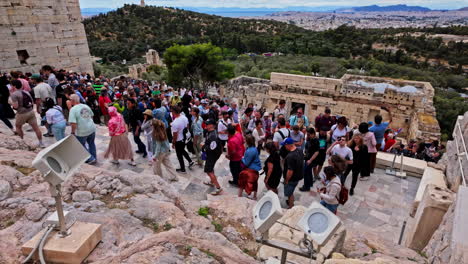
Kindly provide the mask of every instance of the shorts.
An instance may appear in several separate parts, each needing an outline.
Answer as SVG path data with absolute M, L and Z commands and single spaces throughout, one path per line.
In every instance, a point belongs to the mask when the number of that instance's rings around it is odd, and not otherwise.
M 326 154 L 324 153 L 319 153 L 315 160 L 313 162 L 314 166 L 312 167 L 319 166 L 323 166 L 324 163 L 326 159 Z
M 16 126 L 21 126 L 27 123 L 31 125 L 32 126 L 37 125 L 37 120 L 35 114 L 36 113 L 32 110 L 26 113 L 16 115 Z
M 204 170 L 205 173 L 209 173 L 214 172 L 214 168 L 217 161 L 221 155 L 222 154 L 207 154 L 205 163 Z
M 284 196 L 286 197 L 288 197 L 292 196 L 299 182 L 300 181 L 294 181 L 296 182 L 289 181 L 288 183 L 284 185 Z

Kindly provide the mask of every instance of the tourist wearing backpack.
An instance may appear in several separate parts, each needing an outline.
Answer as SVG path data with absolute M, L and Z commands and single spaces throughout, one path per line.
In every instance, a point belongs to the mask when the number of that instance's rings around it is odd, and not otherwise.
M 22 87 L 22 83 L 18 80 L 13 80 L 12 85 L 17 89 L 11 96 L 12 103 L 13 108 L 17 110 L 16 119 L 16 131 L 22 139 L 24 135 L 22 128 L 24 124 L 28 123 L 34 130 L 39 141 L 39 146 L 44 147 L 42 140 L 42 135 L 39 127 L 37 121 L 35 114 L 33 110 L 33 100 L 29 92 L 24 91 Z
M 216 121 L 211 119 L 205 120 L 206 130 L 206 134 L 205 141 L 203 146 L 203 150 L 206 155 L 206 160 L 205 164 L 204 171 L 209 176 L 210 180 L 209 182 L 207 181 L 203 183 L 205 184 L 216 188 L 217 189 L 209 194 L 214 195 L 218 195 L 222 193 L 222 189 L 218 181 L 214 172 L 214 168 L 217 161 L 222 153 L 222 146 L 217 134 L 215 126 L 216 126 Z
M 273 141 L 275 145 L 279 151 L 279 153 L 282 159 L 284 159 L 288 153 L 284 146 L 280 146 L 280 143 L 284 141 L 284 139 L 290 137 L 290 131 L 286 126 L 286 121 L 284 118 L 280 117 L 279 119 L 278 117 L 278 131 L 275 132 L 273 137 Z
M 337 213 L 337 209 L 339 205 L 339 197 L 342 187 L 340 178 L 335 174 L 335 170 L 332 166 L 328 166 L 324 168 L 324 170 L 326 187 L 321 189 L 317 187 L 317 192 L 320 193 L 320 197 L 321 199 L 320 203 L 325 207 L 335 214 Z
M 61 139 L 65 138 L 65 130 L 67 122 L 64 116 L 62 108 L 59 105 L 55 104 L 54 100 L 51 98 L 47 98 L 44 104 L 46 109 L 46 118 L 47 122 L 51 128 L 54 136 L 57 141 L 61 140 Z
M 179 162 L 180 168 L 175 170 L 180 173 L 186 173 L 184 161 L 184 157 L 189 163 L 189 169 L 194 165 L 194 163 L 185 149 L 186 145 L 188 126 L 189 123 L 187 118 L 185 115 L 181 115 L 181 108 L 177 106 L 173 106 L 172 111 L 174 119 L 172 123 L 172 138 L 173 136 L 172 144 L 172 148 L 175 149 L 177 157 Z

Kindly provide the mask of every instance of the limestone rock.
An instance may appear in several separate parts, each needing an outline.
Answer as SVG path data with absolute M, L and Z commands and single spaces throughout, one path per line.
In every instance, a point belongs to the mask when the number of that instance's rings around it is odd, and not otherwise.
M 161 226 L 167 223 L 171 224 L 173 226 L 178 226 L 183 224 L 187 222 L 183 212 L 172 203 L 151 199 L 144 195 L 137 195 L 131 198 L 129 205 L 129 209 L 136 218 L 142 219 L 146 219 L 157 223 Z
M 4 180 L 0 180 L 0 201 L 2 201 L 10 197 L 12 193 L 11 187 L 9 182 L 8 182 Z
M 18 183 L 18 179 L 24 177 L 24 174 L 23 174 L 14 168 L 9 166 L 1 165 L 0 166 L 0 180 L 4 180 L 8 182 L 13 186 L 19 186 Z
M 93 199 L 93 195 L 88 191 L 77 191 L 75 192 L 74 192 L 72 197 L 73 201 L 78 202 L 84 203 L 85 202 L 91 201 Z
M 362 230 L 348 230 L 348 234 L 347 234 L 343 249 L 344 255 L 348 257 L 363 260 L 374 260 L 378 258 L 386 259 L 398 263 L 426 263 L 426 259 L 415 251 L 399 245 L 383 237 L 376 233 L 363 232 Z
M 19 178 L 19 184 L 23 187 L 29 186 L 33 183 L 34 179 L 32 176 L 27 176 Z
M 376 258 L 376 259 L 368 261 L 365 261 L 357 259 L 329 259 L 324 262 L 324 264 L 398 264 L 402 262 L 397 262 L 385 259 L 380 258 Z
M 37 203 L 31 203 L 25 206 L 25 216 L 30 220 L 35 222 L 40 220 L 47 212 L 47 208 L 46 210 L 41 204 Z

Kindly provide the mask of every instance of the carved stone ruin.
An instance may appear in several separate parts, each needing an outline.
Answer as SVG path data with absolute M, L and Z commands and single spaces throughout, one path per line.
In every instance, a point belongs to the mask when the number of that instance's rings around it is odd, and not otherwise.
M 288 112 L 298 105 L 304 106 L 304 112 L 313 124 L 315 117 L 324 112 L 325 108 L 330 108 L 333 115 L 346 116 L 351 124 L 357 124 L 361 122 L 373 121 L 375 116 L 379 114 L 383 116 L 384 120 L 388 117 L 387 111 L 383 110 L 382 106 L 388 106 L 392 109 L 393 120 L 391 127 L 395 129 L 403 128 L 403 132 L 398 136 L 409 139 L 435 140 L 440 138 L 440 129 L 433 104 L 434 89 L 430 83 L 377 77 L 350 75 L 346 74 L 340 79 L 306 76 L 278 73 L 271 73 L 271 80 L 243 76 L 230 80 L 221 90 L 224 97 L 239 99 L 239 105 L 244 107 L 249 103 L 253 103 L 259 107 L 265 107 L 267 111 L 271 112 L 282 98 L 286 100 Z
M 0 70 L 5 71 L 18 70 L 24 72 L 38 72 L 42 65 L 51 65 L 59 69 L 63 69 L 89 73 L 93 74 L 93 68 L 84 27 L 81 21 L 82 17 L 78 0 L 57 1 L 51 0 L 13 0 L 9 1 L 1 0 L 0 5 Z

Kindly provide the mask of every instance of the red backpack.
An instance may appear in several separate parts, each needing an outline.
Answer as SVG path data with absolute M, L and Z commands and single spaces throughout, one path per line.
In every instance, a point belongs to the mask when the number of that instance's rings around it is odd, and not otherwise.
M 339 204 L 344 205 L 348 200 L 349 196 L 349 192 L 348 188 L 347 188 L 342 184 L 340 184 L 341 189 L 336 198 L 338 199 Z

